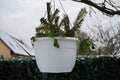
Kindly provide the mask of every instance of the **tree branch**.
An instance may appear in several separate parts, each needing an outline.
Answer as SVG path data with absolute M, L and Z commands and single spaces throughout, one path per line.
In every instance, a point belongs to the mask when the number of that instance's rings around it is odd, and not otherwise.
M 112 16 L 116 15 L 120 15 L 120 10 L 116 9 L 118 10 L 115 10 L 105 7 L 105 5 L 103 6 L 101 6 L 94 2 L 90 0 L 73 0 L 71 1 L 80 2 L 86 4 L 95 8 L 103 12 L 103 13 L 107 13 L 105 14 Z M 114 4 L 110 5 L 113 6 L 113 5 Z M 105 0 L 105 1 L 106 1 L 107 0 Z M 104 1 L 104 3 L 105 3 L 105 2 Z M 114 5 L 114 7 L 115 7 L 115 6 Z

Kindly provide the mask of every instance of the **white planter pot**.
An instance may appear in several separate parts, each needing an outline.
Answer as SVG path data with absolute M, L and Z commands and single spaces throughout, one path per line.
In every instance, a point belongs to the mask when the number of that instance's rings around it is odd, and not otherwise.
M 76 38 L 72 38 L 68 37 L 64 38 L 57 38 L 58 42 L 60 46 L 60 48 L 57 48 L 53 46 L 54 41 L 53 41 L 54 39 L 53 38 L 43 37 L 42 38 L 38 38 L 35 42 L 34 44 L 35 54 L 37 64 L 41 72 L 48 73 L 58 73 L 67 72 L 71 72 L 74 67 L 76 60 L 77 49 L 78 41 Z

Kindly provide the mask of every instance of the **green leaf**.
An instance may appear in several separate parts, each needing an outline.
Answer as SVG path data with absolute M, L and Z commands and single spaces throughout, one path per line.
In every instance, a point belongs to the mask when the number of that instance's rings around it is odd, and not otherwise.
M 53 38 L 55 37 L 55 33 L 51 32 L 49 32 L 45 34 L 48 35 L 46 36 Z
M 54 39 L 54 44 L 53 45 L 57 48 L 59 48 L 60 47 L 58 43 L 58 40 L 56 39 Z
M 48 22 L 51 23 L 51 5 L 50 7 L 51 3 L 48 2 L 47 5 L 47 14 Z

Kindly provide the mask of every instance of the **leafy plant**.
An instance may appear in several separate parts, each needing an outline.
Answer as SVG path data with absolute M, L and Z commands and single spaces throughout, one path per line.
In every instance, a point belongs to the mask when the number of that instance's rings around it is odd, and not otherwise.
M 79 49 L 78 54 L 88 54 L 88 53 L 90 50 L 91 43 L 89 38 L 83 38 L 79 36 L 78 38 L 80 42 L 79 45 Z
M 34 36 L 30 39 L 33 41 L 35 41 L 36 38 L 41 37 L 50 37 L 54 38 L 54 46 L 58 48 L 59 48 L 59 44 L 57 43 L 57 39 L 54 37 L 75 37 L 75 33 L 78 29 L 79 31 L 79 29 L 81 25 L 84 20 L 84 18 L 87 12 L 85 8 L 81 9 L 81 11 L 79 12 L 77 17 L 74 22 L 72 27 L 71 28 L 70 24 L 71 26 L 69 18 L 67 14 L 64 14 L 63 18 L 60 20 L 60 16 L 57 14 L 59 14 L 59 10 L 58 9 L 54 9 L 56 10 L 52 12 L 51 7 L 51 3 L 47 3 L 47 16 L 46 18 L 44 17 L 40 19 L 41 24 L 40 26 L 36 28 L 36 32 L 35 36 Z

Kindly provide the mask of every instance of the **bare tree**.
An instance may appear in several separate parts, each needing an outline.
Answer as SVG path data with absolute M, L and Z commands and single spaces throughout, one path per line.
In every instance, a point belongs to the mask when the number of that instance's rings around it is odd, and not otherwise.
M 93 39 L 95 41 L 99 41 L 103 44 L 103 48 L 102 46 L 99 52 L 99 54 L 107 54 L 118 55 L 116 54 L 120 53 L 120 30 L 119 26 L 120 28 L 120 22 L 116 28 L 116 26 L 112 26 L 112 25 L 108 28 L 106 30 L 104 29 L 106 26 L 99 25 L 99 24 L 95 26 L 96 28 L 96 30 L 93 29 L 93 26 L 91 30 L 93 34 L 91 35 L 95 36 L 90 39 Z M 117 3 L 115 3 L 115 0 L 71 0 L 73 1 L 83 3 L 87 5 L 97 9 L 102 12 L 102 13 L 107 15 L 109 16 L 120 15 L 120 5 L 117 5 Z M 98 1 L 100 2 L 97 2 Z
M 100 54 L 107 54 L 118 55 L 116 54 L 120 53 L 120 27 L 119 29 L 120 25 L 120 22 L 117 27 L 113 27 L 112 25 L 108 28 L 106 30 L 100 25 L 96 25 L 95 28 L 96 26 L 96 30 L 90 29 L 91 30 L 93 34 L 91 34 L 95 37 L 90 38 L 94 40 L 100 41 L 103 45 L 100 50 Z
M 103 12 L 103 13 L 107 13 L 105 14 L 112 16 L 116 15 L 120 15 L 120 6 L 116 4 L 114 3 L 116 2 L 112 2 L 115 0 L 104 0 L 100 3 L 96 3 L 95 1 L 89 0 L 72 0 L 72 1 L 84 3 L 85 4 L 93 7 Z M 108 6 L 109 6 L 109 7 L 108 8 Z M 110 7 L 111 7 L 111 8 L 110 9 Z

